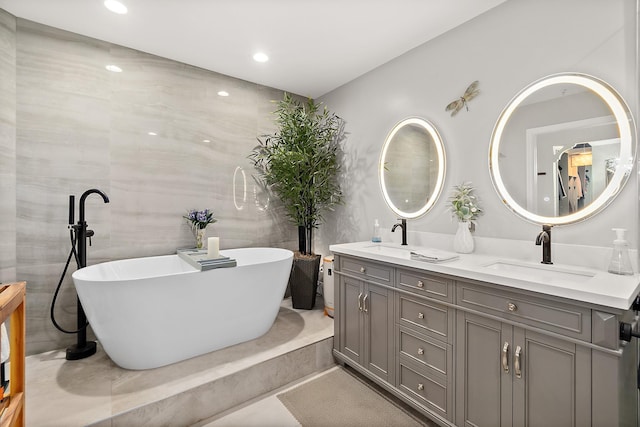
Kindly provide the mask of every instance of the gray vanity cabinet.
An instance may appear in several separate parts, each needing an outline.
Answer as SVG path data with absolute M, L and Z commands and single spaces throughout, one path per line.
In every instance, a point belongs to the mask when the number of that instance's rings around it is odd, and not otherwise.
M 583 346 L 528 330 L 513 327 L 513 367 L 511 373 L 513 380 L 513 426 L 591 426 L 591 350 Z M 519 357 L 520 367 L 516 370 L 516 362 Z M 520 347 L 520 354 L 515 354 Z
M 591 351 L 586 348 L 557 338 L 544 335 L 476 314 L 458 310 L 457 317 L 457 392 L 456 401 L 457 407 L 456 424 L 462 426 L 576 426 L 591 425 Z
M 490 427 L 507 426 L 524 427 L 589 426 L 594 427 L 637 426 L 638 405 L 637 396 L 638 343 L 620 346 L 619 322 L 634 322 L 634 310 L 619 310 L 490 283 L 389 263 L 373 261 L 355 256 L 335 254 L 336 273 L 334 354 L 337 361 L 349 365 L 442 426 Z
M 456 395 L 457 408 L 456 419 L 458 426 L 491 426 L 496 427 L 508 425 L 512 417 L 512 380 L 510 375 L 502 375 L 501 360 L 501 352 L 503 343 L 507 341 L 503 333 L 503 324 L 493 319 L 489 319 L 466 312 L 461 311 L 457 313 L 457 328 Z
M 438 301 L 452 302 L 453 280 L 419 271 L 407 269 L 396 269 L 396 285 L 398 289 L 395 296 L 396 304 L 395 310 L 396 326 L 395 342 L 396 348 L 396 387 L 403 395 L 448 421 L 453 421 L 453 343 L 455 310 Z
M 457 381 L 457 424 L 472 426 L 576 426 L 591 425 L 591 349 L 575 344 L 572 339 L 589 342 L 591 338 L 591 309 L 505 290 L 501 288 L 460 281 L 456 287 L 456 304 L 466 310 L 457 310 L 457 359 L 456 363 Z M 549 331 L 554 334 L 542 334 L 536 331 Z
M 343 276 L 338 280 L 336 314 L 339 331 L 337 335 L 338 347 L 341 353 L 363 367 L 369 372 L 387 382 L 393 382 L 393 296 L 390 290 L 382 285 L 378 285 L 364 278 L 358 278 Z M 362 273 L 358 267 L 358 275 L 364 275 L 368 269 L 375 270 L 371 264 L 362 263 Z

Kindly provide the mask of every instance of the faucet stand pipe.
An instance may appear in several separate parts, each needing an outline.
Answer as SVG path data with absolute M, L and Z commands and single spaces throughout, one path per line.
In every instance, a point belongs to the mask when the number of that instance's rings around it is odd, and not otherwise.
M 79 298 L 77 298 L 77 326 L 78 330 L 77 339 L 77 343 L 66 349 L 66 360 L 79 360 L 90 356 L 96 353 L 96 341 L 87 341 L 87 318 Z M 109 203 L 109 198 L 102 191 L 95 189 L 91 189 L 84 192 L 80 198 L 79 215 L 79 220 L 75 228 L 77 236 L 78 269 L 86 267 L 86 262 L 87 252 L 86 241 L 87 237 L 93 235 L 93 232 L 87 232 L 87 223 L 85 220 L 85 202 L 87 197 L 91 194 L 95 193 L 99 195 L 103 198 L 104 203 Z M 70 220 L 72 220 L 73 214 L 71 213 L 74 207 L 70 206 Z M 70 196 L 70 204 L 73 203 L 73 196 Z

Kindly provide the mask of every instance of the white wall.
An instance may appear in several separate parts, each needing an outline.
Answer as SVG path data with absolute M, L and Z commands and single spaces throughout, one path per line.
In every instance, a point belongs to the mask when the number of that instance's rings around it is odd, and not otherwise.
M 421 116 L 432 122 L 443 136 L 447 157 L 447 173 L 443 195 L 431 211 L 421 218 L 409 221 L 409 231 L 455 234 L 456 227 L 445 205 L 452 186 L 465 181 L 473 181 L 485 212 L 477 222 L 476 236 L 531 241 L 532 245 L 540 227 L 523 220 L 504 206 L 493 188 L 488 169 L 488 152 L 493 127 L 502 110 L 519 90 L 535 80 L 553 73 L 572 71 L 594 75 L 606 81 L 619 91 L 635 112 L 638 100 L 636 70 L 636 0 L 510 0 L 475 19 L 401 56 L 322 97 L 322 101 L 334 112 L 345 119 L 348 136 L 345 146 L 345 204 L 327 217 L 328 221 L 320 230 L 316 251 L 327 254 L 329 244 L 369 239 L 374 218 L 380 218 L 382 229 L 389 230 L 397 220 L 383 200 L 377 177 L 378 156 L 386 135 L 395 123 L 408 116 Z M 553 242 L 594 246 L 610 246 L 613 239 L 612 227 L 623 227 L 630 230 L 632 248 L 637 246 L 637 182 L 633 175 L 616 200 L 602 213 L 585 222 L 553 228 Z M 450 117 L 444 107 L 462 94 L 473 80 L 480 80 L 480 95 L 469 103 L 469 111 L 462 110 L 456 117 Z

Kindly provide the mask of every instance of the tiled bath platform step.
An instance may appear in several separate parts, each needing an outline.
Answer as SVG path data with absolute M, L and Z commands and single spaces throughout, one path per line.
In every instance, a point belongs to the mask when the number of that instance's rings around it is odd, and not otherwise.
M 64 349 L 27 357 L 27 389 L 26 416 L 27 426 L 91 426 L 95 427 L 144 426 L 187 426 L 208 418 L 316 372 L 322 371 L 334 365 L 332 353 L 333 337 L 333 320 L 323 315 L 321 298 L 315 310 L 292 310 L 288 299 L 284 301 L 273 327 L 263 337 L 168 366 L 144 371 L 132 371 L 118 368 L 99 347 L 97 355 L 78 361 L 66 361 Z

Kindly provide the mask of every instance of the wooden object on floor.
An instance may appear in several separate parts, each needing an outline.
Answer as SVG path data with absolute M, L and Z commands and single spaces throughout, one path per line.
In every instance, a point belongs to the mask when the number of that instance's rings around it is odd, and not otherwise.
M 10 320 L 9 334 L 10 350 L 9 362 L 10 366 L 9 387 L 10 393 L 5 392 L 2 400 L 8 402 L 0 418 L 0 427 L 14 426 L 23 427 L 25 423 L 25 352 L 26 312 L 25 308 L 26 282 L 18 282 L 0 286 L 0 323 Z

